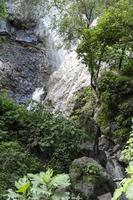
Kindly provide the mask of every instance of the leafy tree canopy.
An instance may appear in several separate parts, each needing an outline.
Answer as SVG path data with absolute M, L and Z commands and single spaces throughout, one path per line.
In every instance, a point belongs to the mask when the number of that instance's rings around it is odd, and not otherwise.
M 78 55 L 82 58 L 82 62 L 85 63 L 89 70 L 92 78 L 91 83 L 94 89 L 96 89 L 96 81 L 98 77 L 100 69 L 104 66 L 106 62 L 106 66 L 113 67 L 120 69 L 124 66 L 128 66 L 132 65 L 131 55 L 132 49 L 133 33 L 132 29 L 133 19 L 133 15 L 132 8 L 130 4 L 130 0 L 119 0 L 114 7 L 110 7 L 104 11 L 104 12 L 99 19 L 96 27 L 83 29 L 81 35 L 81 41 L 77 49 Z

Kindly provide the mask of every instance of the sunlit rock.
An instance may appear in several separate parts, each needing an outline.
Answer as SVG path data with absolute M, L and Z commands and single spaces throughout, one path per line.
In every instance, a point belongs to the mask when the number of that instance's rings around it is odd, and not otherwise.
M 74 105 L 73 99 L 76 92 L 82 88 L 87 86 L 90 85 L 90 75 L 86 68 L 83 64 L 82 65 L 80 60 L 78 60 L 77 55 L 75 51 L 72 51 L 66 56 L 64 61 L 58 70 L 51 75 L 50 80 L 48 86 L 48 93 L 46 98 L 50 101 L 54 108 L 54 111 L 57 112 L 59 111 L 65 114 L 66 115 L 70 115 L 72 109 Z

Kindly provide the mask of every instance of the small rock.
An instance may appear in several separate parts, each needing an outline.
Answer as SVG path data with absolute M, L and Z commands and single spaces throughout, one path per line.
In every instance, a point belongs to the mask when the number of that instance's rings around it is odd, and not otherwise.
M 102 135 L 99 139 L 99 149 L 105 151 L 109 151 L 107 150 L 112 149 L 113 145 L 114 147 L 114 142 L 108 139 L 106 136 Z
M 121 181 L 124 177 L 124 169 L 123 168 L 117 160 L 113 158 L 108 158 L 107 165 L 106 163 L 106 168 L 107 172 L 111 175 L 114 181 L 117 182 Z
M 2 20 L 0 20 L 0 36 L 8 35 L 9 34 L 8 31 L 6 21 Z
M 22 30 L 18 31 L 17 30 L 16 37 L 16 41 L 21 42 L 29 43 L 34 44 L 38 43 L 37 42 L 37 37 L 36 36 L 33 32 Z
M 113 149 L 113 153 L 114 153 L 120 149 L 120 145 L 118 144 L 116 145 L 115 145 Z
M 107 193 L 98 197 L 98 200 L 111 200 L 111 197 L 112 199 L 111 193 Z

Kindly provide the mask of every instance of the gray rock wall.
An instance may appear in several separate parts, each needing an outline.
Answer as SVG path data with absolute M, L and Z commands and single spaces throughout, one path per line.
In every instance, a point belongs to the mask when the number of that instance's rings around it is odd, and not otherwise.
M 39 26 L 40 21 L 38 15 L 39 3 L 38 1 L 38 5 L 30 4 L 26 1 L 21 0 L 16 0 L 14 4 L 12 0 L 8 0 L 8 6 L 9 14 L 6 20 L 0 21 L 0 77 L 2 84 L 2 88 L 9 90 L 9 96 L 13 98 L 16 102 L 20 103 L 24 103 L 31 99 L 32 95 L 36 88 L 44 88 L 44 98 L 47 92 L 47 83 L 51 74 L 55 68 L 54 64 L 49 57 L 50 52 L 51 50 L 46 43 L 47 42 L 45 26 Z M 43 35 L 40 35 L 39 32 L 44 33 Z M 35 6 L 37 7 L 35 12 Z

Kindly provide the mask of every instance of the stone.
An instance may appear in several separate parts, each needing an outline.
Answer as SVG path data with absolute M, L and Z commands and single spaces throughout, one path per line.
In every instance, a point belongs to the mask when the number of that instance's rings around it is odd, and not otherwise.
M 117 144 L 113 147 L 113 153 L 118 152 L 120 150 L 120 146 L 121 145 Z
M 107 172 L 109 173 L 115 182 L 121 182 L 119 181 L 123 180 L 124 176 L 124 169 L 121 165 L 116 159 L 112 158 L 108 158 L 107 162 L 106 167 Z
M 7 25 L 6 21 L 2 20 L 0 20 L 0 36 L 4 36 L 9 34 L 8 31 Z
M 19 42 L 22 42 L 32 44 L 37 44 L 37 40 L 38 41 L 36 36 L 33 31 L 29 31 L 22 30 L 18 31 L 17 31 L 16 35 L 16 39 L 15 40 Z
M 111 193 L 108 193 L 104 194 L 98 197 L 98 200 L 111 200 L 112 198 L 112 197 Z
M 52 105 L 54 108 L 54 112 L 61 112 L 67 116 L 71 116 L 70 115 L 74 107 L 74 98 L 76 98 L 76 92 L 80 90 L 85 87 L 90 86 L 90 75 L 86 67 L 82 64 L 81 64 L 80 60 L 78 60 L 75 50 L 73 50 L 65 56 L 65 60 L 64 61 L 58 70 L 54 72 L 50 78 L 48 86 L 48 92 L 47 97 L 46 97 L 48 101 L 51 101 Z
M 8 35 L 8 40 L 3 40 L 0 44 L 0 61 L 3 63 L 0 63 L 0 74 L 2 77 L 2 87 L 8 91 L 10 97 L 18 103 L 23 103 L 25 104 L 31 100 L 33 95 L 37 88 L 41 88 L 44 92 L 40 99 L 40 100 L 44 100 L 46 96 L 48 87 L 48 83 L 50 76 L 57 67 L 56 62 L 59 58 L 57 51 L 53 51 L 53 42 L 52 37 L 49 32 L 47 28 L 44 24 L 44 19 L 40 19 L 45 15 L 45 3 L 41 0 L 35 1 L 29 0 L 28 2 L 25 0 L 15 0 L 17 1 L 8 0 L 7 3 L 8 12 L 7 23 L 4 21 L 0 21 L 0 35 Z M 40 37 L 40 32 L 41 34 L 41 40 Z
M 108 150 L 113 148 L 115 144 L 114 142 L 110 140 L 104 135 L 102 135 L 99 139 L 99 149 L 104 151 L 108 151 Z
M 80 145 L 80 149 L 81 155 L 83 155 L 89 157 L 93 157 L 94 155 L 94 142 L 88 142 L 88 141 Z
M 110 175 L 108 175 L 104 168 L 96 161 L 94 159 L 86 157 L 82 157 L 73 161 L 69 172 L 71 180 L 72 186 L 73 191 L 80 194 L 82 198 L 84 198 L 87 200 L 91 199 L 95 199 L 99 196 L 105 193 L 111 192 L 114 188 L 113 183 L 111 179 Z

